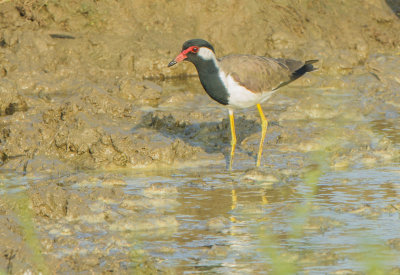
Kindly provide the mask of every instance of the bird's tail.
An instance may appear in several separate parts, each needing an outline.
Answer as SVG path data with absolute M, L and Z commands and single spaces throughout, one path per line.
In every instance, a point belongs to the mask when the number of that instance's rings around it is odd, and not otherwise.
M 304 65 L 292 73 L 291 81 L 292 79 L 292 81 L 300 77 L 306 73 L 309 72 L 314 71 L 319 69 L 317 68 L 316 68 L 311 64 L 313 64 L 319 61 L 317 60 L 307 60 Z
M 309 72 L 314 71 L 319 69 L 317 68 L 316 68 L 311 64 L 313 64 L 319 61 L 320 60 L 316 60 L 316 59 L 314 60 L 308 60 L 306 61 L 304 66 L 302 67 L 306 67 L 306 72 Z
M 305 73 L 310 72 L 317 70 L 319 69 L 317 68 L 316 68 L 311 64 L 313 64 L 319 61 L 320 60 L 309 60 L 305 62 L 303 66 L 298 69 L 294 71 L 290 77 L 290 80 L 287 81 L 282 83 L 277 87 L 272 90 L 276 90 L 283 86 L 284 86 L 297 79 L 305 74 Z

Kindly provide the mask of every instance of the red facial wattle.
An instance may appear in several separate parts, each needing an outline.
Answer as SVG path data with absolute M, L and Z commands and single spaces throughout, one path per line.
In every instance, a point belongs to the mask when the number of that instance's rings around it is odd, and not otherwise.
M 168 67 L 170 67 L 186 59 L 189 52 L 196 53 L 198 52 L 199 48 L 196 46 L 191 46 L 184 50 L 173 60 L 168 64 Z

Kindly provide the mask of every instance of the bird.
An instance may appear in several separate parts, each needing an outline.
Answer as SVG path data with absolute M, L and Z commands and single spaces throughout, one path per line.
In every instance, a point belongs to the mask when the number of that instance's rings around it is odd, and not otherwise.
M 234 120 L 234 110 L 256 106 L 258 110 L 261 120 L 261 136 L 257 158 L 256 167 L 260 166 L 264 140 L 266 135 L 268 125 L 268 121 L 264 114 L 260 104 L 268 99 L 280 88 L 292 82 L 307 73 L 317 69 L 311 64 L 318 62 L 316 59 L 304 61 L 299 61 L 291 59 L 275 58 L 245 54 L 231 54 L 217 59 L 213 46 L 208 41 L 201 39 L 190 39 L 183 43 L 182 50 L 168 65 L 168 68 L 182 61 L 188 61 L 193 63 L 198 73 L 198 76 L 203 87 L 207 94 L 214 100 L 227 107 L 229 116 L 231 133 L 231 147 L 229 167 L 231 170 L 237 141 L 236 136 Z

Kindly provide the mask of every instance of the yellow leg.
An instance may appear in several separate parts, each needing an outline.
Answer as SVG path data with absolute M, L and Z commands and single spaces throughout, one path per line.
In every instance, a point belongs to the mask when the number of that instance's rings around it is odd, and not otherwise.
M 264 115 L 261 107 L 260 104 L 257 104 L 257 107 L 260 114 L 262 131 L 258 154 L 257 161 L 257 167 L 260 166 L 262 152 L 263 150 L 263 145 L 266 133 L 267 132 L 268 122 L 265 116 Z
M 229 168 L 231 171 L 232 167 L 233 160 L 234 154 L 234 152 L 236 144 L 236 138 L 234 122 L 234 117 L 233 112 L 230 108 L 229 111 L 230 122 L 231 132 L 231 150 L 230 159 Z

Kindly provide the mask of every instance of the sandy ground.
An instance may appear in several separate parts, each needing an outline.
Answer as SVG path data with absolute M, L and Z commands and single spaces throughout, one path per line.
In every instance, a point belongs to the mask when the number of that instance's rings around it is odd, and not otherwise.
M 185 2 L 167 1 L 110 1 L 0 1 L 0 164 L 3 171 L 20 173 L 29 178 L 44 173 L 49 179 L 31 181 L 26 194 L 35 223 L 40 224 L 41 232 L 68 232 L 54 239 L 43 233 L 39 238 L 48 264 L 57 272 L 93 270 L 97 272 L 128 272 L 130 267 L 121 263 L 130 263 L 129 244 L 121 237 L 112 238 L 114 231 L 131 230 L 144 224 L 133 222 L 137 208 L 153 202 L 140 200 L 123 192 L 124 181 L 114 174 L 110 178 L 88 175 L 80 172 L 94 169 L 109 170 L 125 168 L 193 167 L 217 163 L 225 165 L 229 151 L 229 123 L 224 109 L 209 100 L 196 79 L 194 67 L 189 63 L 167 69 L 166 64 L 179 52 L 183 41 L 199 36 L 212 42 L 218 55 L 243 53 L 300 59 L 319 59 L 319 70 L 298 81 L 268 103 L 268 116 L 271 120 L 267 140 L 268 146 L 290 152 L 306 152 L 323 148 L 332 141 L 314 142 L 329 125 L 329 120 L 371 120 L 384 114 L 387 119 L 382 126 L 377 120 L 375 128 L 347 127 L 332 136 L 342 135 L 357 145 L 330 149 L 334 152 L 330 165 L 336 168 L 349 167 L 353 162 L 375 163 L 398 159 L 400 138 L 396 122 L 400 116 L 400 21 L 396 14 L 399 9 L 395 2 L 377 0 L 363 1 L 269 1 L 261 5 L 256 1 Z M 39 268 L 24 237 L 23 223 L 18 218 L 18 205 L 2 196 L 0 200 L 1 248 L 0 267 L 11 274 Z M 238 160 L 253 161 L 258 148 L 259 128 L 257 112 L 239 112 L 236 124 L 238 130 Z M 99 247 L 119 248 L 118 253 L 104 255 L 101 248 L 89 259 L 81 259 L 78 252 L 69 247 L 68 258 L 54 257 L 64 242 L 75 242 L 77 231 L 92 232 L 96 230 L 107 232 L 99 241 Z M 357 104 L 335 104 L 326 100 L 326 95 L 339 89 L 344 97 L 349 90 L 358 99 Z M 107 223 L 107 227 L 100 229 L 89 224 L 83 229 L 76 229 L 76 221 L 98 219 Z M 306 120 L 327 120 L 327 125 L 299 130 L 295 123 Z M 154 216 L 156 226 L 177 223 L 173 218 L 159 214 Z M 82 193 L 82 186 L 92 183 L 112 186 Z M 113 210 L 109 201 L 117 202 L 131 214 L 125 216 Z M 301 87 L 320 92 L 296 97 Z M 395 129 L 388 135 L 376 134 L 384 128 Z M 70 188 L 77 183 L 81 188 Z

